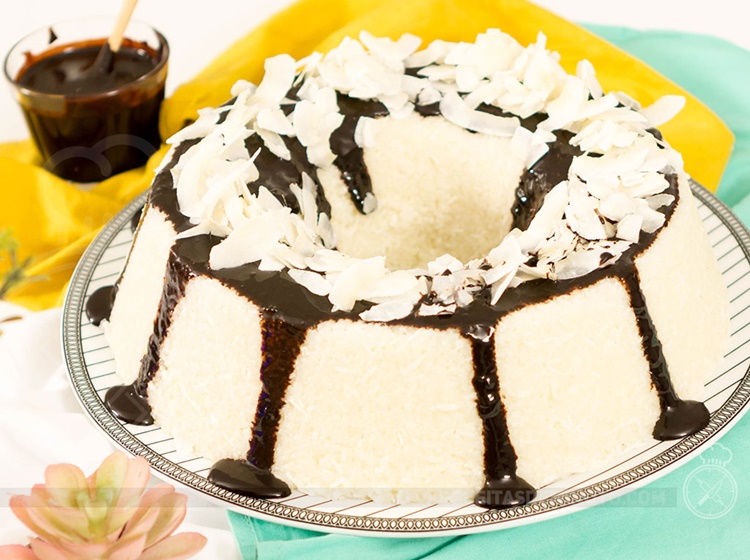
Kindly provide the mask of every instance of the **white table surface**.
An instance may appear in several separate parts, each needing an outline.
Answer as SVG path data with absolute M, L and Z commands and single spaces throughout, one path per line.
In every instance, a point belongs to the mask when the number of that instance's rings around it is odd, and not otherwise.
M 0 301 L 0 320 L 11 315 L 25 315 L 23 320 L 0 325 L 0 382 L 4 388 L 0 402 L 0 544 L 25 541 L 27 532 L 13 517 L 7 506 L 8 495 L 28 492 L 31 485 L 42 480 L 44 467 L 51 462 L 75 462 L 90 473 L 113 447 L 85 418 L 68 385 L 59 344 L 60 309 L 32 314 Z M 168 94 L 179 84 L 189 79 L 215 56 L 271 14 L 289 4 L 292 0 L 213 0 L 209 2 L 190 2 L 174 0 L 141 0 L 134 17 L 151 23 L 167 37 L 171 47 L 170 73 L 167 86 Z M 626 4 L 598 0 L 538 0 L 538 4 L 578 22 L 620 25 L 643 29 L 675 29 L 719 36 L 750 50 L 750 35 L 745 18 L 738 11 L 736 0 L 714 0 L 710 3 L 679 0 L 629 0 Z M 120 2 L 113 0 L 24 0 L 22 5 L 0 19 L 0 52 L 6 53 L 21 36 L 56 21 L 87 14 L 117 14 Z M 209 545 L 198 558 L 239 558 L 222 509 L 191 497 L 188 519 L 179 530 L 197 530 L 209 537 Z M 29 136 L 8 87 L 0 87 L 0 141 L 22 139 Z

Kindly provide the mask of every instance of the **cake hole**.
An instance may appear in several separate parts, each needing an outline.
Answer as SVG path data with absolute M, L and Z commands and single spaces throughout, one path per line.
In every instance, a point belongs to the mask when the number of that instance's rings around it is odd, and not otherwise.
M 357 210 L 337 168 L 332 166 L 318 174 L 331 204 L 331 219 L 340 252 L 362 259 L 385 254 L 389 269 L 423 268 L 431 261 L 447 253 L 465 262 L 482 257 L 499 244 L 511 228 L 515 191 L 524 168 L 525 156 L 510 148 L 510 139 L 473 133 L 437 117 L 422 117 L 416 114 L 406 119 L 380 118 L 376 120 L 373 145 L 365 149 L 364 157 L 378 209 L 364 216 Z

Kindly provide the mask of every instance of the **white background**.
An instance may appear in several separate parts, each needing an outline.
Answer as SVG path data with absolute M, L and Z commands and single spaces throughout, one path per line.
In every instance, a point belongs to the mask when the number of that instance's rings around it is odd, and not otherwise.
M 166 36 L 171 47 L 170 73 L 167 86 L 169 92 L 192 76 L 233 42 L 276 11 L 290 4 L 292 0 L 213 0 L 207 1 L 165 0 L 141 0 L 136 9 L 134 17 L 152 24 Z M 707 2 L 676 0 L 630 0 L 623 2 L 608 0 L 536 0 L 539 4 L 569 19 L 580 22 L 621 25 L 645 29 L 676 29 L 716 35 L 732 41 L 750 50 L 750 34 L 747 30 L 748 21 L 736 0 L 714 0 Z M 85 15 L 116 15 L 121 2 L 113 0 L 22 0 L 13 11 L 0 18 L 0 53 L 6 53 L 17 40 L 27 33 L 55 22 Z M 25 138 L 28 134 L 8 87 L 0 87 L 0 141 Z

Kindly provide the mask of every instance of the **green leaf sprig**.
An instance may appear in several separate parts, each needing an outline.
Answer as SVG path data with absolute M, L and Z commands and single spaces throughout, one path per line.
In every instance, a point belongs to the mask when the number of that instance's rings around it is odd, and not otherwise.
M 32 257 L 28 257 L 19 262 L 17 254 L 18 242 L 13 235 L 9 228 L 0 229 L 0 262 L 7 261 L 10 265 L 8 271 L 0 277 L 0 300 L 5 299 L 9 291 L 25 282 L 42 280 L 43 276 L 27 276 L 27 270 L 32 261 Z

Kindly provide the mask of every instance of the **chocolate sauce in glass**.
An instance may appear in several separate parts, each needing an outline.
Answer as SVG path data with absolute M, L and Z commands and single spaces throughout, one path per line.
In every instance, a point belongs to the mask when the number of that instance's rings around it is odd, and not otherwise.
M 37 95 L 38 102 L 22 104 L 24 115 L 44 161 L 45 168 L 63 178 L 80 182 L 98 181 L 125 170 L 143 165 L 161 144 L 158 128 L 158 113 L 164 94 L 164 81 L 150 87 L 134 85 L 156 68 L 163 54 L 146 45 L 125 39 L 120 49 L 106 57 L 98 57 L 107 50 L 105 38 L 55 47 L 38 55 L 27 54 L 27 60 L 14 80 L 21 87 L 42 94 L 62 97 L 56 103 Z
M 65 95 L 82 95 L 102 93 L 117 89 L 134 81 L 150 72 L 156 65 L 155 52 L 146 45 L 127 40 L 121 49 L 102 58 L 101 54 L 107 52 L 107 41 L 99 40 L 68 45 L 63 48 L 57 48 L 37 56 L 27 55 L 28 59 L 26 64 L 19 72 L 16 81 L 19 85 L 41 93 Z M 105 66 L 97 68 L 97 61 Z
M 654 430 L 656 438 L 680 437 L 705 427 L 709 419 L 702 404 L 679 400 L 672 386 L 658 337 L 639 286 L 635 258 L 652 244 L 657 235 L 642 233 L 640 241 L 616 260 L 582 278 L 556 281 L 533 280 L 505 292 L 497 304 L 491 306 L 488 293 L 478 294 L 473 303 L 449 316 L 410 316 L 392 323 L 460 331 L 471 341 L 478 412 L 482 420 L 485 449 L 485 487 L 476 495 L 475 503 L 486 508 L 503 508 L 524 504 L 535 497 L 535 489 L 516 474 L 517 458 L 510 437 L 500 392 L 493 325 L 510 312 L 591 286 L 604 278 L 617 278 L 628 290 L 654 385 L 659 393 L 662 415 Z M 225 459 L 215 464 L 209 479 L 226 489 L 257 497 L 279 497 L 287 495 L 289 488 L 271 474 L 278 421 L 290 375 L 307 330 L 322 321 L 338 318 L 354 319 L 370 305 L 359 302 L 351 312 L 332 312 L 328 298 L 314 295 L 291 279 L 286 272 L 263 272 L 253 263 L 229 269 L 212 270 L 207 266 L 210 249 L 222 240 L 206 234 L 178 240 L 171 253 L 164 299 L 138 381 L 138 396 L 145 396 L 169 322 L 168 313 L 183 291 L 172 287 L 183 286 L 192 275 L 204 275 L 215 278 L 263 309 L 263 365 L 260 372 L 263 384 L 247 458 L 241 461 Z M 549 152 L 521 177 L 513 210 L 515 227 L 526 228 L 551 188 L 566 178 L 573 157 L 580 152 L 568 144 L 569 132 L 557 131 L 558 141 L 551 143 Z M 338 96 L 345 122 L 331 137 L 331 146 L 353 202 L 360 211 L 371 184 L 361 152 L 354 141 L 355 114 L 376 117 L 387 114 L 381 104 Z M 297 139 L 285 139 L 293 160 L 283 160 L 264 150 L 255 161 L 261 177 L 250 187 L 265 186 L 296 210 L 296 203 L 288 184 L 300 181 L 302 171 L 316 177 Z M 150 203 L 166 213 L 179 232 L 191 225 L 179 211 L 169 169 L 194 141 L 179 146 L 173 161 L 158 174 L 151 191 Z M 668 174 L 669 188 L 664 192 L 678 198 L 677 176 Z M 522 125 L 533 128 L 543 115 L 522 121 Z M 668 223 L 676 203 L 662 209 Z M 254 153 L 258 139 L 248 138 L 248 151 Z M 433 115 L 436 107 L 417 108 L 425 115 Z M 318 195 L 324 208 L 330 208 L 319 186 Z M 497 108 L 482 106 L 485 111 L 502 114 Z

